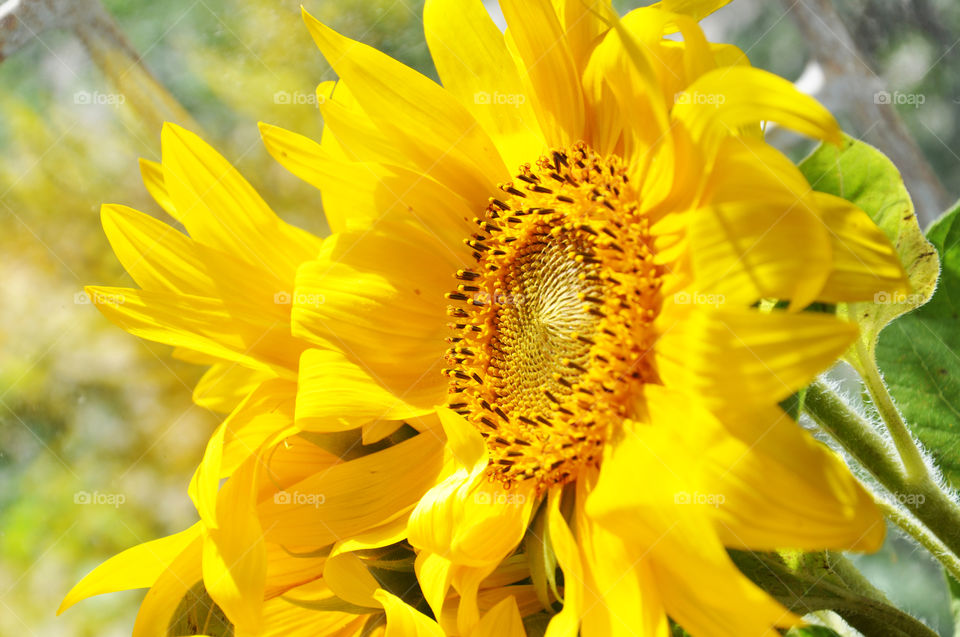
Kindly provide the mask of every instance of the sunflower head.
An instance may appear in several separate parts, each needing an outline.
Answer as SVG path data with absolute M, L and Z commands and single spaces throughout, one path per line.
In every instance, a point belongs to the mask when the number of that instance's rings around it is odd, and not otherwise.
M 535 480 L 538 491 L 576 479 L 582 467 L 599 464 L 605 442 L 618 422 L 634 416 L 632 400 L 640 384 L 657 381 L 652 362 L 646 355 L 655 340 L 652 325 L 659 307 L 662 267 L 655 264 L 649 221 L 643 213 L 622 161 L 616 156 L 600 157 L 583 142 L 542 156 L 534 166 L 524 165 L 514 180 L 500 185 L 502 196 L 492 198 L 484 216 L 474 220 L 480 231 L 464 241 L 473 251 L 476 267 L 455 273 L 460 284 L 445 296 L 457 303 L 449 309 L 456 335 L 449 339 L 450 407 L 466 417 L 483 434 L 490 456 L 489 475 L 509 486 L 518 481 Z

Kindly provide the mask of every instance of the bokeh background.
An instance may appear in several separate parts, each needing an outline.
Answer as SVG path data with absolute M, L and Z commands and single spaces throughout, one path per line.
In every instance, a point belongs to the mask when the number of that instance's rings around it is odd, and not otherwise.
M 141 186 L 136 158 L 159 159 L 159 122 L 170 116 L 198 131 L 233 161 L 283 218 L 320 234 L 325 231 L 318 194 L 273 163 L 259 142 L 256 121 L 267 121 L 318 138 L 322 125 L 313 95 L 318 82 L 334 78 L 300 22 L 299 0 L 105 0 L 94 25 L 72 26 L 68 15 L 57 29 L 30 24 L 29 38 L 13 47 L 2 46 L 11 14 L 33 1 L 56 9 L 56 0 L 0 0 L 0 405 L 0 635 L 128 635 L 143 592 L 114 593 L 85 602 L 57 618 L 54 610 L 72 585 L 101 561 L 129 546 L 182 529 L 196 519 L 185 488 L 219 417 L 191 404 L 191 390 L 201 370 L 171 357 L 170 349 L 134 339 L 103 319 L 80 292 L 85 284 L 131 285 L 100 231 L 99 206 L 106 202 L 127 204 L 170 222 Z M 952 0 L 737 1 L 704 22 L 710 39 L 735 43 L 748 52 L 754 64 L 794 80 L 838 112 L 847 131 L 880 146 L 904 167 L 923 222 L 929 222 L 960 190 L 960 6 Z M 435 78 L 423 37 L 422 3 L 411 0 L 303 0 L 309 11 L 345 34 L 368 43 Z M 920 550 L 893 534 L 881 553 L 855 559 L 868 576 L 897 603 L 919 615 L 944 636 L 953 634 L 946 592 L 937 566 Z M 810 147 L 774 130 L 770 136 L 797 159 Z M 98 11 L 99 3 L 75 1 L 73 12 Z M 646 2 L 616 2 L 622 12 Z

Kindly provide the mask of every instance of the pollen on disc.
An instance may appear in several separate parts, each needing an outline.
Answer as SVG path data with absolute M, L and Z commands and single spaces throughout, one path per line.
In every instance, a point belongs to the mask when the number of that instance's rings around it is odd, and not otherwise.
M 643 383 L 656 382 L 656 373 L 647 355 L 654 341 L 652 323 L 659 310 L 661 269 L 654 262 L 648 219 L 639 210 L 638 197 L 618 156 L 599 157 L 583 143 L 542 156 L 535 166 L 524 165 L 514 181 L 500 185 L 502 196 L 492 198 L 484 216 L 475 220 L 479 231 L 464 241 L 473 250 L 476 266 L 456 273 L 457 289 L 447 294 L 454 331 L 444 372 L 450 379 L 449 406 L 460 413 L 483 434 L 490 454 L 489 476 L 507 486 L 532 479 L 539 491 L 574 480 L 585 466 L 598 464 L 605 444 L 623 418 L 630 415 L 632 401 Z

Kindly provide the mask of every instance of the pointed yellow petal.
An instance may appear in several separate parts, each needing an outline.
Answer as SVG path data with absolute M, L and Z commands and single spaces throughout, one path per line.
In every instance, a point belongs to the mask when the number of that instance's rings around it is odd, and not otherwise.
M 717 69 L 703 75 L 687 88 L 684 99 L 679 98 L 672 112 L 674 118 L 687 126 L 694 138 L 706 149 L 708 156 L 712 156 L 723 138 L 746 126 L 765 121 L 773 122 L 810 137 L 840 144 L 840 128 L 831 113 L 813 98 L 798 91 L 790 82 L 771 73 L 750 67 L 737 66 Z
M 126 550 L 109 559 L 91 572 L 75 585 L 65 597 L 57 611 L 58 615 L 78 602 L 92 596 L 115 591 L 150 587 L 182 552 L 191 543 L 199 537 L 200 529 L 199 524 L 195 524 L 189 528 L 177 534 L 146 542 Z
M 141 158 L 139 163 L 142 179 L 147 190 L 153 198 L 161 207 L 166 212 L 172 217 L 178 220 L 180 219 L 179 215 L 173 202 L 166 190 L 164 183 L 163 169 L 160 163 Z
M 508 492 L 486 478 L 481 469 L 470 474 L 461 469 L 432 489 L 420 500 L 410 518 L 409 541 L 415 547 L 433 552 L 445 557 L 460 565 L 480 567 L 495 565 L 515 549 L 522 537 L 531 516 L 534 494 L 531 485 L 520 485 Z
M 882 516 L 870 496 L 839 457 L 799 426 L 779 408 L 771 407 L 755 414 L 750 432 L 742 424 L 737 427 L 744 439 L 736 438 L 717 425 L 701 427 L 701 437 L 714 440 L 705 445 L 701 492 L 722 494 L 723 502 L 712 508 L 718 533 L 726 546 L 756 550 L 774 550 L 780 548 L 811 550 L 833 549 L 877 551 L 883 543 L 885 528 Z
M 414 166 L 477 204 L 484 204 L 497 185 L 508 173 L 490 139 L 465 108 L 450 94 L 429 79 L 371 47 L 344 37 L 327 27 L 304 11 L 304 20 L 317 45 L 341 79 L 345 81 L 363 109 L 381 130 L 392 137 Z
M 379 605 L 373 596 L 379 588 L 377 581 L 369 572 L 361 559 L 355 553 L 345 552 L 335 556 L 331 556 L 326 562 L 323 573 L 324 580 L 334 594 L 341 599 L 349 603 L 374 609 Z
M 777 199 L 767 198 L 715 204 L 689 213 L 688 233 L 694 277 L 694 294 L 714 295 L 725 303 L 747 306 L 763 298 L 790 299 L 792 308 L 801 309 L 815 300 L 828 276 L 832 257 L 829 235 L 826 228 L 813 210 L 787 193 L 782 193 Z
M 765 313 L 756 310 L 725 308 L 710 309 L 700 306 L 687 306 L 688 315 L 660 338 L 657 345 L 659 372 L 666 386 L 685 388 L 715 408 L 746 409 L 754 405 L 768 405 L 778 402 L 809 383 L 816 375 L 829 367 L 857 337 L 857 326 L 826 314 L 773 312 Z
M 269 378 L 269 374 L 256 370 L 252 370 L 230 363 L 215 363 L 208 369 L 197 383 L 193 392 L 193 399 L 194 403 L 204 408 L 223 413 L 229 413 L 258 385 Z
M 895 249 L 886 236 L 864 211 L 843 199 L 824 193 L 814 193 L 825 225 L 829 229 L 832 247 L 833 266 L 818 299 L 829 302 L 875 301 L 882 294 L 900 293 L 905 294 L 910 290 L 908 278 Z
M 199 531 L 156 580 L 149 590 L 140 606 L 133 629 L 133 637 L 157 637 L 164 634 L 174 618 L 174 614 L 184 597 L 201 579 L 201 565 L 203 541 Z
M 271 372 L 275 375 L 293 377 L 305 344 L 289 335 L 289 327 L 255 306 L 240 307 L 217 299 L 154 291 L 89 286 L 85 289 L 99 311 L 110 320 L 132 334 L 150 340 L 203 353 L 222 360 L 235 362 L 250 368 Z
M 417 555 L 415 563 L 415 571 L 425 599 L 436 617 L 442 617 L 444 601 L 452 580 L 452 563 L 447 559 L 441 556 L 427 551 L 423 551 Z
M 548 523 L 551 543 L 564 576 L 563 609 L 551 619 L 546 632 L 546 637 L 576 637 L 579 633 L 581 619 L 585 611 L 585 575 L 580 546 L 570 529 L 560 510 L 560 502 L 563 491 L 559 489 L 552 489 L 549 494 L 547 505 Z
M 258 459 L 254 457 L 227 481 L 218 493 L 216 502 L 217 528 L 208 528 L 204 535 L 202 564 L 204 583 L 210 596 L 222 609 L 233 624 L 252 630 L 261 627 L 261 610 L 266 584 L 266 550 L 263 533 L 255 509 L 256 495 L 255 490 Z
M 384 608 L 387 618 L 387 626 L 383 637 L 444 637 L 444 632 L 436 622 L 417 611 L 405 603 L 399 598 L 381 589 L 375 593 L 375 598 Z
M 299 264 L 315 256 L 320 246 L 320 240 L 306 232 L 285 223 L 276 216 L 259 195 L 229 162 L 194 134 L 173 124 L 164 125 L 162 136 L 164 183 L 190 236 L 200 243 L 223 250 L 275 275 L 280 280 L 291 281 Z
M 332 465 L 293 483 L 278 480 L 280 486 L 265 494 L 258 507 L 261 522 L 269 540 L 286 546 L 292 550 L 299 549 L 312 550 L 358 534 L 378 526 L 410 509 L 437 480 L 443 468 L 443 442 L 431 433 L 424 433 L 384 449 L 353 460 Z
M 510 34 L 523 61 L 536 101 L 535 109 L 548 145 L 553 146 L 568 146 L 582 138 L 584 127 L 584 106 L 579 73 L 572 56 L 563 30 L 550 0 L 502 0 L 501 7 L 507 22 Z
M 688 15 L 699 21 L 731 2 L 731 0 L 663 0 L 651 6 L 651 8 L 658 8 L 666 11 Z
M 476 637 L 527 637 L 524 628 L 517 601 L 514 597 L 507 597 L 483 615 L 473 634 Z
M 347 359 L 342 353 L 330 350 L 308 349 L 303 354 L 300 365 L 300 385 L 296 405 L 296 423 L 302 430 L 330 432 L 352 429 L 373 421 L 396 421 L 425 415 L 432 412 L 431 407 L 419 407 L 406 403 L 401 396 L 395 395 L 376 382 L 367 371 Z
M 496 26 L 480 0 L 430 0 L 425 4 L 423 17 L 425 36 L 440 78 L 445 88 L 459 98 L 494 141 L 508 169 L 513 170 L 537 157 L 546 150 L 530 97 L 526 94 L 519 74 L 504 41 L 504 36 Z

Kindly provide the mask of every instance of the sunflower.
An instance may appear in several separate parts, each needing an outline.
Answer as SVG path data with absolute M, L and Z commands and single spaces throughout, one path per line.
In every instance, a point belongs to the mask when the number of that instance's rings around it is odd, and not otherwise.
M 877 549 L 885 529 L 874 503 L 837 457 L 800 427 L 778 406 L 836 360 L 857 336 L 857 326 L 809 306 L 871 299 L 878 291 L 907 289 L 906 276 L 890 243 L 865 213 L 842 199 L 814 192 L 792 162 L 765 142 L 761 123 L 773 123 L 836 144 L 841 132 L 830 112 L 781 78 L 751 67 L 738 48 L 708 43 L 696 21 L 725 2 L 665 2 L 618 17 L 607 1 L 502 0 L 508 31 L 498 31 L 480 1 L 428 0 L 424 15 L 425 34 L 443 86 L 361 43 L 348 39 L 305 14 L 308 29 L 340 80 L 318 87 L 326 131 L 320 143 L 266 124 L 261 129 L 267 148 L 282 165 L 320 189 L 332 235 L 297 273 L 291 333 L 323 348 L 301 358 L 295 422 L 320 431 L 336 427 L 332 414 L 436 413 L 457 467 L 421 498 L 406 527 L 424 597 L 448 633 L 470 634 L 480 620 L 476 591 L 523 542 L 530 556 L 531 576 L 545 607 L 562 608 L 549 624 L 548 635 L 668 634 L 668 616 L 695 635 L 770 635 L 798 620 L 738 572 L 725 549 Z M 451 585 L 463 597 L 453 617 L 444 605 Z

